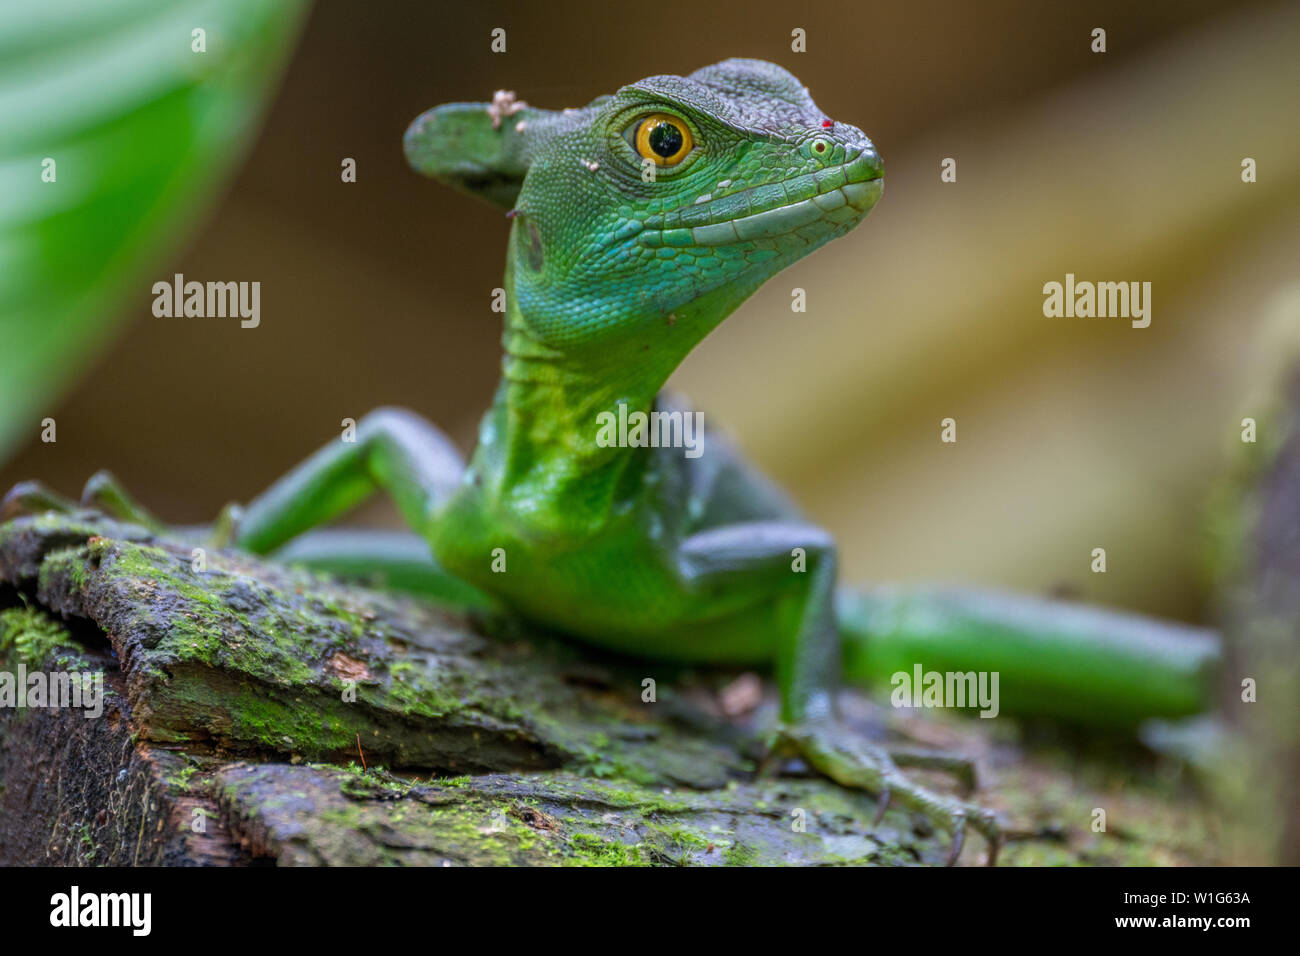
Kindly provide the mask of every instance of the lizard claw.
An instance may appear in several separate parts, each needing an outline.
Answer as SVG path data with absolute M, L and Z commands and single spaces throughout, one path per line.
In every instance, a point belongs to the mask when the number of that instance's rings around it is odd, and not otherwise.
M 995 865 L 1003 835 L 995 812 L 979 806 L 934 793 L 908 779 L 885 751 L 832 726 L 820 724 L 782 728 L 777 735 L 778 744 L 772 751 L 794 749 L 815 769 L 843 786 L 875 792 L 880 795 L 874 826 L 879 825 L 891 803 L 896 802 L 905 808 L 926 817 L 938 828 L 951 834 L 952 842 L 947 862 L 949 866 L 956 863 L 963 849 L 966 827 L 974 827 L 985 839 L 989 848 L 987 865 Z
M 883 819 L 888 809 L 891 798 L 891 792 L 887 787 L 880 793 L 877 811 L 872 824 L 873 828 L 878 827 Z
M 953 836 L 953 841 L 947 865 L 952 867 L 957 861 L 963 847 L 965 831 L 968 825 L 978 830 L 988 843 L 988 855 L 985 866 L 996 866 L 998 854 L 1004 837 L 994 812 L 970 805 L 960 805 L 957 809 L 951 810 L 949 828 Z
M 964 843 L 965 821 L 964 816 L 959 816 L 957 824 L 953 834 L 952 844 L 949 857 L 946 865 L 950 867 L 955 865 L 959 858 Z
M 963 848 L 967 827 L 973 827 L 984 837 L 989 849 L 985 865 L 996 866 L 998 854 L 1004 837 L 995 812 L 973 805 L 955 801 L 944 801 L 931 809 L 918 808 L 952 835 L 952 842 L 946 866 L 956 865 Z M 933 800 L 933 795 L 925 794 Z

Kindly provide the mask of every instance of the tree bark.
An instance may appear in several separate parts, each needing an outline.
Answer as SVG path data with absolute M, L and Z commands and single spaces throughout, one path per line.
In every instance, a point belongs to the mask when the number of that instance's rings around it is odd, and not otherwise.
M 195 570 L 193 544 L 85 512 L 22 518 L 0 527 L 0 670 L 103 671 L 108 700 L 99 719 L 70 708 L 0 709 L 0 863 L 238 865 L 267 859 L 283 864 L 907 864 L 945 861 L 949 837 L 893 807 L 876 826 L 874 798 L 788 767 L 782 775 L 760 778 L 753 772 L 776 705 L 770 683 L 745 715 L 727 717 L 747 695 L 721 692 L 741 675 L 610 657 L 496 620 L 475 620 L 433 605 L 231 552 L 208 553 L 205 570 Z M 1010 863 L 1215 863 L 1214 815 L 1199 793 L 1120 740 L 1077 747 L 1060 735 L 1030 745 L 1011 722 L 901 713 L 846 691 L 845 718 L 878 740 L 959 752 L 977 758 L 985 785 L 973 799 L 1000 809 L 1014 838 L 1001 857 Z M 962 861 L 979 863 L 986 848 L 971 834 Z M 927 785 L 954 790 L 951 780 L 917 771 Z M 1092 830 L 1098 807 L 1108 810 L 1107 831 Z M 642 699 L 653 679 L 656 700 Z

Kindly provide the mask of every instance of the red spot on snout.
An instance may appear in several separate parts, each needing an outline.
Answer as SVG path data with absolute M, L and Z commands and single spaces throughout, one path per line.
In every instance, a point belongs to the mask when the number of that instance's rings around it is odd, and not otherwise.
M 830 119 L 823 119 L 821 124 L 823 128 L 829 129 L 834 127 L 834 121 Z

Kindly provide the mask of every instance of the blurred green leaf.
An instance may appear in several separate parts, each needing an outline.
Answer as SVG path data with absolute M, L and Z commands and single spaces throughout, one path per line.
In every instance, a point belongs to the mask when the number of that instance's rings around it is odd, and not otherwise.
M 120 301 L 133 282 L 143 281 L 145 268 L 193 227 L 242 153 L 297 33 L 306 3 L 295 0 L 8 0 L 0 6 L 0 461 L 26 436 L 34 436 L 59 393 L 112 336 L 121 321 Z M 205 30 L 206 52 L 192 51 L 192 30 Z M 44 159 L 55 160 L 55 181 L 42 181 Z

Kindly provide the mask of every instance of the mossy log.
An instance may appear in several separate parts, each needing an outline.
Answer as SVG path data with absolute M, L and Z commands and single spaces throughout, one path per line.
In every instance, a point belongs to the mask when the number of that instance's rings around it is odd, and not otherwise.
M 232 552 L 209 553 L 198 571 L 191 543 L 83 512 L 20 518 L 0 527 L 0 671 L 103 671 L 107 702 L 98 720 L 72 708 L 0 709 L 0 863 L 236 865 L 270 861 L 285 864 L 910 864 L 943 862 L 949 839 L 899 808 L 875 825 L 875 800 L 788 766 L 777 776 L 756 775 L 762 731 L 773 718 L 773 689 L 749 676 L 613 658 L 494 619 L 476 619 L 427 603 Z M 1191 788 L 1130 747 L 1029 746 L 1014 722 L 903 714 L 846 692 L 845 718 L 879 740 L 965 753 L 977 759 L 984 785 L 973 799 L 1002 811 L 1013 839 L 1000 859 L 1012 863 L 1214 863 L 1214 816 Z M 1090 826 L 1094 807 L 1107 808 L 1111 825 L 1101 834 Z M 972 836 L 961 859 L 978 864 L 986 848 Z M 919 774 L 933 788 L 956 786 L 941 776 Z M 756 688 L 747 707 L 736 686 Z M 655 701 L 646 700 L 646 678 L 655 681 Z

